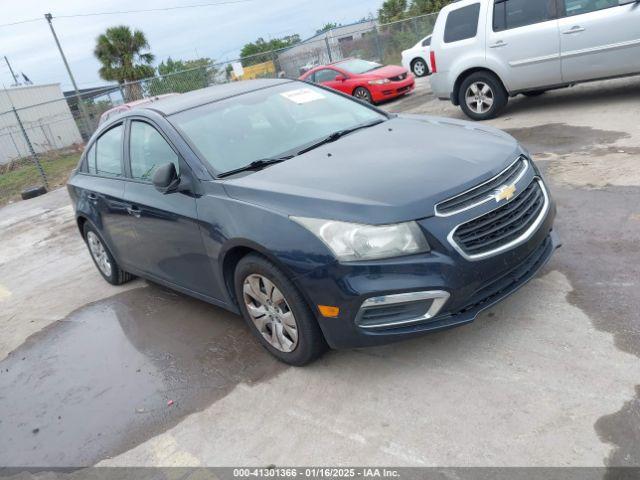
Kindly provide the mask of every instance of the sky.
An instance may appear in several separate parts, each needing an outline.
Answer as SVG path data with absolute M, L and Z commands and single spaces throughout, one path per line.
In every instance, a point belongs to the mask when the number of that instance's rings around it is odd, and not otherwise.
M 0 25 L 32 19 L 38 21 L 10 26 L 0 26 L 0 82 L 8 87 L 13 81 L 3 56 L 7 56 L 15 72 L 24 72 L 35 84 L 60 83 L 64 91 L 72 87 L 44 16 L 48 11 L 54 16 L 53 23 L 79 88 L 88 88 L 106 84 L 98 75 L 99 64 L 92 54 L 96 37 L 111 26 L 124 24 L 144 32 L 156 57 L 155 65 L 168 57 L 185 59 L 208 57 L 218 60 L 230 60 L 238 57 L 241 46 L 260 37 L 267 39 L 297 33 L 305 39 L 328 22 L 351 23 L 376 12 L 383 0 L 130 0 L 20 0 L 16 1 L 0 0 Z M 221 2 L 240 2 L 204 7 L 155 12 L 61 18 L 66 15 L 146 9 Z

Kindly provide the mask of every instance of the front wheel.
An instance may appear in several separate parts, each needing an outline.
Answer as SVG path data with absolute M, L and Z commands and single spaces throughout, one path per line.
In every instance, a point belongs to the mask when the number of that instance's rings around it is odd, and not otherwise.
M 501 112 L 508 102 L 508 98 L 507 93 L 498 78 L 490 72 L 476 72 L 467 77 L 462 83 L 458 92 L 458 100 L 462 110 L 471 119 L 480 121 L 495 118 Z
M 296 366 L 300 366 L 310 363 L 324 353 L 327 347 L 324 337 L 315 318 L 304 299 L 298 290 L 282 271 L 267 259 L 257 254 L 249 254 L 240 260 L 236 268 L 234 280 L 236 295 L 242 314 L 253 333 L 264 347 L 274 356 L 285 363 Z
M 372 97 L 370 91 L 364 87 L 358 87 L 353 91 L 353 96 L 358 99 L 364 101 L 368 103 L 373 103 Z
M 422 58 L 418 58 L 413 61 L 411 65 L 411 69 L 413 73 L 416 77 L 423 77 L 429 73 L 429 71 L 426 62 Z

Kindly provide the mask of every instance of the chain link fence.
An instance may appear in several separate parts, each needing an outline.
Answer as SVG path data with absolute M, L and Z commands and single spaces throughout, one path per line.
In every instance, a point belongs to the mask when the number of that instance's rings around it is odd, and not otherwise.
M 0 91 L 0 205 L 19 198 L 24 190 L 31 187 L 55 188 L 64 184 L 70 173 L 76 165 L 85 143 L 99 125 L 101 116 L 106 112 L 125 103 L 135 102 L 167 94 L 179 94 L 222 83 L 261 78 L 296 78 L 316 66 L 354 57 L 386 64 L 400 64 L 402 51 L 414 45 L 432 32 L 437 14 L 430 14 L 386 24 L 370 20 L 352 25 L 338 27 L 286 48 L 204 66 L 179 72 L 82 92 L 78 95 L 64 96 L 57 85 L 25 87 Z

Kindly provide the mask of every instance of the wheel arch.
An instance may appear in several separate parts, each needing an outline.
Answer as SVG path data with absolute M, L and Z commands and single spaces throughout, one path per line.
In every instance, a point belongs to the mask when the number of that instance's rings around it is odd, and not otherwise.
M 235 290 L 234 281 L 235 270 L 241 259 L 250 254 L 254 253 L 263 256 L 286 274 L 295 285 L 294 275 L 289 268 L 267 249 L 252 241 L 244 239 L 239 239 L 229 243 L 221 252 L 219 265 L 220 269 L 220 276 L 231 304 L 238 308 L 238 301 Z M 303 292 L 303 296 L 306 297 Z
M 482 72 L 490 73 L 496 77 L 505 91 L 509 95 L 508 91 L 503 80 L 500 75 L 493 70 L 489 68 L 483 67 L 472 67 L 465 70 L 457 76 L 456 80 L 453 87 L 452 94 L 452 101 L 455 106 L 459 106 L 459 90 L 462 84 L 467 77 L 475 73 Z

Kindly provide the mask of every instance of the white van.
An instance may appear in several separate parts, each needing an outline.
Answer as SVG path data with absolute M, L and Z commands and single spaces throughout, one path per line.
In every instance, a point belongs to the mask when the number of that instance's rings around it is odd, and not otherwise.
M 569 86 L 577 83 L 629 75 L 640 74 L 640 0 L 460 0 L 443 8 L 437 19 L 432 38 L 430 59 L 432 74 L 430 78 L 433 92 L 438 98 L 450 100 L 474 120 L 484 120 L 497 116 L 507 103 L 509 97 L 522 93 L 531 96 L 539 95 L 550 89 Z

